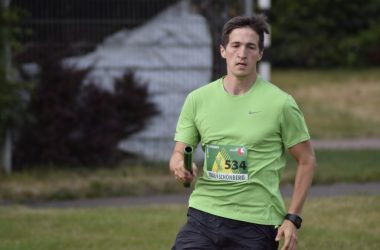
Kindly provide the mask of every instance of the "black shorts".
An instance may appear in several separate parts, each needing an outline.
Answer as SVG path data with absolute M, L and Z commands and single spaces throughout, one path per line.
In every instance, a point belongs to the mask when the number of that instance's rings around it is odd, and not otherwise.
M 193 208 L 189 208 L 187 216 L 187 222 L 182 228 L 178 234 L 173 247 L 172 250 L 198 249 L 223 250 L 231 249 L 238 250 L 242 249 L 261 250 L 278 250 L 278 244 L 275 240 L 277 229 L 273 226 L 256 224 L 224 218 L 200 211 Z

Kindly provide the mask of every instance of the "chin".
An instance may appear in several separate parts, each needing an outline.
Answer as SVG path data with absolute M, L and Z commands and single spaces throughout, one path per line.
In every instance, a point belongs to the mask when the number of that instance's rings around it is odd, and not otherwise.
M 233 72 L 233 75 L 238 78 L 244 78 L 249 76 L 251 75 L 247 72 Z

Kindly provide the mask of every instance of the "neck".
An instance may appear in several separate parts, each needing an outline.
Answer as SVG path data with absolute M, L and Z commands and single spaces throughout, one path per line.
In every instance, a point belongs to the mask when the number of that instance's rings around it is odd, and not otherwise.
M 240 78 L 234 76 L 228 75 L 224 78 L 224 83 L 223 81 L 224 88 L 229 94 L 234 95 L 241 95 L 249 91 L 252 86 L 255 82 L 257 78 L 257 74 L 254 74 L 252 77 Z

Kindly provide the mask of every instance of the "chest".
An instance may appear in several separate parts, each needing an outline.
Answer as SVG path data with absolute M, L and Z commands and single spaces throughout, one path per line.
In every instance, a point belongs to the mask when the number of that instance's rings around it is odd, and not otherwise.
M 264 140 L 278 137 L 280 129 L 279 121 L 280 109 L 275 105 L 270 105 L 266 102 L 258 102 L 254 100 L 246 101 L 239 100 L 227 101 L 222 100 L 216 101 L 215 100 L 206 103 L 198 108 L 202 110 L 196 114 L 196 125 L 201 136 L 203 143 L 225 143 L 235 145 L 250 145 L 258 143 Z

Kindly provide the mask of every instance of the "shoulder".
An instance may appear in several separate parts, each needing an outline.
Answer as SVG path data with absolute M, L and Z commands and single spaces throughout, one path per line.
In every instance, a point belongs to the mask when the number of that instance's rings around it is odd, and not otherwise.
M 220 80 L 222 79 L 218 79 L 214 81 L 206 84 L 194 90 L 190 93 L 190 95 L 194 95 L 196 96 L 200 95 L 200 96 L 209 94 L 215 92 L 216 88 L 217 90 L 219 85 L 220 85 Z
M 186 97 L 185 101 L 184 106 L 188 107 L 192 107 L 194 109 L 195 107 L 206 103 L 206 105 L 209 99 L 210 101 L 210 96 L 215 96 L 215 95 L 217 91 L 220 80 L 221 79 L 219 79 L 212 82 L 206 84 L 190 92 Z
M 214 81 L 206 84 L 196 89 L 189 93 L 187 98 L 190 99 L 199 101 L 205 99 L 207 99 L 206 100 L 210 98 L 210 96 L 214 96 L 217 95 L 219 87 L 220 87 L 220 79 L 218 79 Z
M 258 90 L 260 91 L 260 95 L 262 95 L 267 100 L 273 103 L 284 104 L 290 99 L 288 98 L 292 99 L 291 95 L 290 95 L 276 85 L 260 77 L 258 83 Z
M 279 87 L 271 82 L 264 79 L 260 77 L 258 80 L 261 87 L 266 91 L 267 91 L 272 94 L 276 94 L 281 96 L 285 96 L 289 94 L 287 93 Z

